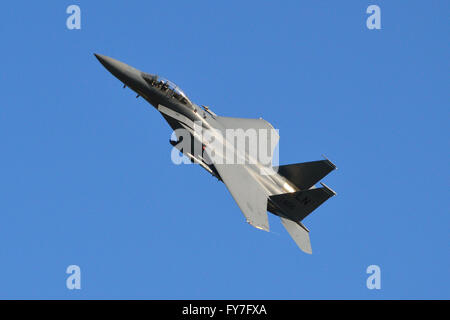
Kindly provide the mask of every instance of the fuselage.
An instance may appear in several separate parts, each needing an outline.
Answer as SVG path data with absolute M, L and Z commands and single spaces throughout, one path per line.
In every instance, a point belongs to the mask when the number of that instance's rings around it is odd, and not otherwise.
M 134 91 L 157 109 L 162 106 L 171 110 L 179 115 L 188 119 L 193 123 L 201 124 L 202 130 L 209 130 L 214 135 L 223 133 L 226 129 L 220 121 L 220 117 L 190 101 L 184 93 L 175 85 L 169 81 L 156 75 L 145 73 L 112 58 L 96 54 L 97 59 L 102 63 L 104 67 L 108 70 L 126 86 Z M 270 174 L 260 174 L 265 167 L 255 159 L 253 162 L 244 164 L 246 168 L 265 190 L 267 196 L 298 191 L 298 188 L 285 178 L 274 171 Z M 193 128 L 162 113 L 169 125 L 175 130 L 182 128 L 189 130 L 195 142 L 199 143 L 203 145 L 204 141 Z M 211 173 L 220 179 L 213 165 L 205 163 L 201 165 Z M 235 148 L 234 144 L 226 139 L 222 139 L 223 143 L 222 149 L 230 149 Z M 195 158 L 196 155 L 189 154 L 187 155 Z M 242 156 L 248 158 L 246 154 Z

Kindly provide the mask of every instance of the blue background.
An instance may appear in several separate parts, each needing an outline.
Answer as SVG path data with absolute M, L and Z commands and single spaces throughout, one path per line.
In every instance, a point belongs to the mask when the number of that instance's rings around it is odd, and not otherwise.
M 347 1 L 61 1 L 18 1 L 2 3 L 0 30 L 2 42 L 0 129 L 0 298 L 77 298 L 290 299 L 381 299 L 450 298 L 449 264 L 449 1 L 363 1 Z M 170 128 L 158 113 L 107 72 L 92 55 L 95 51 L 110 56 L 147 72 L 160 74 L 176 82 L 195 103 L 208 105 L 221 116 L 264 118 L 280 130 L 280 164 L 318 160 L 323 153 L 340 168 L 323 180 L 338 193 L 304 221 L 311 231 L 313 255 L 306 255 L 298 249 L 276 217 L 270 216 L 271 233 L 249 227 L 225 186 L 198 166 L 176 166 L 170 161 Z M 73 263 L 82 267 L 82 290 L 67 290 L 65 268 Z M 78 3 L 82 15 L 81 30 L 66 29 L 66 7 Z M 380 5 L 382 30 L 366 29 L 366 9 L 371 4 Z M 381 267 L 381 290 L 366 289 L 366 268 L 373 263 Z

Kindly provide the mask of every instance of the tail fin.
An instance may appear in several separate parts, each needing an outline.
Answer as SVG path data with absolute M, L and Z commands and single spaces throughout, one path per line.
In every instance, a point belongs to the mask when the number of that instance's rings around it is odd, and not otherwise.
M 300 249 L 306 253 L 311 254 L 312 254 L 312 250 L 309 235 L 309 231 L 300 223 L 295 222 L 291 220 L 281 217 L 280 218 L 282 223 L 290 235 L 296 243 Z
M 325 158 L 325 160 L 278 166 L 278 173 L 294 184 L 300 191 L 269 196 L 268 210 L 280 216 L 282 223 L 290 235 L 302 251 L 311 254 L 312 252 L 308 229 L 301 223 L 302 220 L 329 198 L 337 194 L 323 183 L 321 188 L 312 188 L 320 180 L 336 168 L 332 162 Z
M 287 165 L 283 165 L 278 167 L 278 173 L 283 176 L 290 181 L 295 185 L 301 190 L 306 190 L 310 188 L 320 180 L 336 168 L 336 167 L 332 162 L 327 159 L 323 160 L 310 162 L 299 163 Z
M 337 194 L 324 184 L 320 183 L 324 187 L 294 192 L 275 195 L 269 197 L 273 204 L 288 218 L 294 221 L 301 221 L 324 202 L 328 199 Z
M 323 183 L 322 188 L 318 188 L 290 193 L 275 195 L 269 197 L 270 201 L 275 207 L 274 208 L 277 215 L 279 215 L 284 226 L 301 250 L 307 253 L 311 254 L 312 252 L 309 235 L 309 231 L 300 221 L 304 219 L 309 214 L 329 198 L 337 194 Z

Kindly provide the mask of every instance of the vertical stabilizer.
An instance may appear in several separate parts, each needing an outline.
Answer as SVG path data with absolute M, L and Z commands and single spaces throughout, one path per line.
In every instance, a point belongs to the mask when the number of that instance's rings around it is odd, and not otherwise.
M 301 250 L 305 252 L 305 253 L 312 254 L 312 250 L 309 236 L 309 232 L 299 224 L 291 220 L 281 217 L 280 218 L 282 223 L 285 228 Z

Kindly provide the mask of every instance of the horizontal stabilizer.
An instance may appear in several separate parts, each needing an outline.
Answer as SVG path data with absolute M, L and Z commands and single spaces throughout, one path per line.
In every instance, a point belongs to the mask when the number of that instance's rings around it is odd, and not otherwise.
M 294 221 L 300 221 L 302 220 L 313 211 L 329 198 L 337 194 L 323 183 L 322 188 L 318 188 L 307 190 L 270 196 L 270 200 L 278 207 L 285 216 Z
M 291 220 L 281 217 L 280 217 L 283 225 L 301 250 L 305 252 L 305 253 L 312 254 L 312 250 L 309 236 L 309 232 L 303 227 L 299 224 Z
M 323 160 L 309 162 L 286 165 L 278 166 L 278 173 L 283 176 L 290 181 L 295 185 L 301 190 L 306 190 L 310 188 L 332 171 L 337 168 L 332 162 L 327 159 Z M 276 172 L 277 168 L 274 168 Z

